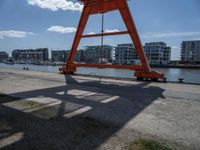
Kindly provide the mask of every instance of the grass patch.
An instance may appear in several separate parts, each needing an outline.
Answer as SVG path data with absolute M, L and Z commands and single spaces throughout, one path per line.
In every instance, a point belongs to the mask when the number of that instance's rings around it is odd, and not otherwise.
M 85 120 L 88 125 L 92 127 L 97 128 L 102 126 L 101 122 L 97 121 L 94 119 L 89 117 L 85 117 Z
M 14 97 L 1 93 L 0 94 L 0 104 L 3 103 L 17 100 L 20 100 L 20 98 Z
M 139 139 L 135 141 L 130 143 L 128 149 L 129 150 L 172 150 L 172 149 L 168 144 L 154 140 L 143 139 Z
M 6 97 L 7 95 L 0 93 L 0 97 Z
M 19 100 L 21 101 L 12 102 L 16 104 L 16 105 L 20 105 L 26 107 L 41 107 L 45 106 L 45 104 L 33 101 L 27 100 Z
M 26 107 L 41 107 L 45 106 L 45 104 L 34 101 L 26 100 L 21 100 L 19 99 L 21 98 L 14 97 L 1 93 L 0 94 L 0 102 L 8 102 L 15 101 L 11 103 L 14 103 L 12 104 L 20 105 Z M 16 100 L 20 100 L 20 101 L 16 101 Z

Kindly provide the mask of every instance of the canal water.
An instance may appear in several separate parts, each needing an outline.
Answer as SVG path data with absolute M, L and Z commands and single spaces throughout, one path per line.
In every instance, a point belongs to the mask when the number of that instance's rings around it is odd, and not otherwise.
M 167 81 L 173 81 L 177 82 L 178 80 L 178 78 L 183 78 L 185 83 L 193 83 L 200 84 L 200 69 L 188 69 L 170 68 L 152 68 L 152 70 L 156 70 L 160 71 L 164 73 L 167 79 Z M 134 72 L 130 70 L 124 69 L 106 69 L 88 68 L 77 68 L 77 73 L 81 74 L 85 74 L 103 76 L 119 77 L 124 78 L 133 78 L 133 76 Z M 0 63 L 0 68 L 12 68 L 21 70 L 25 67 L 27 67 L 31 70 L 39 71 L 54 72 L 59 72 L 58 70 L 59 66 L 43 66 L 31 65 L 27 65 L 17 64 L 11 65 Z

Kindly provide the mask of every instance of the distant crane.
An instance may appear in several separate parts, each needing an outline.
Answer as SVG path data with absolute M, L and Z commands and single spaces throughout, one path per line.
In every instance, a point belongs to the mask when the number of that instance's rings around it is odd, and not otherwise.
M 164 80 L 164 74 L 156 71 L 152 71 L 149 65 L 143 49 L 143 47 L 139 36 L 128 5 L 127 0 L 80 0 L 84 5 L 80 20 L 72 46 L 69 57 L 66 63 L 66 65 L 61 68 L 59 68 L 60 72 L 66 74 L 73 74 L 76 72 L 76 68 L 79 67 L 88 67 L 103 68 L 107 68 L 126 69 L 135 70 L 135 74 L 134 75 L 138 80 L 149 79 L 156 81 L 159 79 Z M 82 38 L 101 37 L 101 53 L 100 55 L 102 56 L 103 38 L 105 36 L 122 35 L 125 34 L 129 34 L 135 47 L 137 53 L 141 61 L 141 65 L 128 65 L 106 64 L 82 64 L 74 63 L 73 61 L 79 44 L 81 39 Z M 127 29 L 127 31 L 111 32 L 108 33 L 104 31 L 103 26 L 104 28 L 104 13 L 106 13 L 114 10 L 118 10 L 120 13 Z M 84 30 L 90 15 L 94 15 L 95 14 L 102 14 L 102 28 L 101 33 L 95 34 L 91 34 L 83 35 Z M 101 63 L 102 61 L 102 57 L 101 58 Z

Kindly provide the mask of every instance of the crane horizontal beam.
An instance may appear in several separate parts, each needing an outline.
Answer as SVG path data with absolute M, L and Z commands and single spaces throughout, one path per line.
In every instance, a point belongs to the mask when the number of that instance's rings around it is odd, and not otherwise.
M 74 63 L 69 66 L 74 67 L 84 67 L 99 68 L 109 68 L 122 69 L 137 70 L 144 70 L 145 68 L 141 65 L 120 65 L 114 64 L 116 65 L 112 64 L 113 65 L 107 64 L 78 64 Z
M 119 32 L 112 32 L 102 33 L 94 34 L 90 34 L 82 35 L 82 38 L 88 38 L 93 37 L 106 36 L 118 35 L 129 34 L 129 32 L 127 31 L 123 31 Z

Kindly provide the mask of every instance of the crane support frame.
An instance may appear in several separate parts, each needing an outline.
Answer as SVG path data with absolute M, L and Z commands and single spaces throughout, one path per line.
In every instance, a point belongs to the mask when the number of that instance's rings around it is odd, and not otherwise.
M 143 49 L 143 47 L 132 16 L 127 2 L 126 0 L 81 0 L 84 5 L 83 9 L 78 26 L 72 46 L 69 57 L 66 63 L 66 65 L 61 68 L 59 68 L 60 72 L 66 74 L 74 74 L 74 71 L 75 73 L 77 67 L 85 67 L 106 68 L 115 68 L 126 69 L 135 70 L 135 76 L 139 79 L 150 78 L 155 80 L 156 79 L 164 79 L 164 74 L 155 71 L 151 71 L 151 69 L 149 65 Z M 120 35 L 121 34 L 129 34 L 133 43 L 135 47 L 136 52 L 138 55 L 141 61 L 141 65 L 123 65 L 103 64 L 78 64 L 73 62 L 78 46 L 80 42 L 81 38 L 88 38 L 102 36 Z M 101 33 L 97 34 L 83 35 L 83 33 L 90 15 L 98 14 L 102 13 L 106 13 L 115 10 L 119 10 L 120 13 L 127 29 L 127 31 L 116 32 L 108 33 Z

